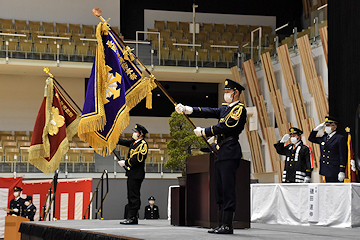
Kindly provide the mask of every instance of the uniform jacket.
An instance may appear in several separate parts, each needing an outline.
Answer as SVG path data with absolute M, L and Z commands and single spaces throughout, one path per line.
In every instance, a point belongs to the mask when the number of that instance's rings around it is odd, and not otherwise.
M 26 200 L 20 197 L 16 200 L 17 199 L 12 199 L 10 202 L 10 208 L 11 210 L 16 209 L 20 210 L 18 212 L 10 211 L 10 214 L 14 214 L 18 216 L 21 216 L 23 211 L 26 207 L 24 204 L 25 201 Z
M 219 108 L 199 107 L 193 107 L 193 111 L 192 116 L 195 116 L 209 118 L 215 118 L 219 119 L 218 124 L 205 128 L 206 137 L 217 135 L 217 148 L 218 152 L 217 156 L 216 161 L 236 159 L 242 159 L 242 154 L 241 147 L 238 140 L 239 138 L 239 134 L 243 131 L 246 120 L 246 108 L 242 103 L 238 102 L 231 107 L 227 105 L 229 104 L 224 105 Z
M 158 219 L 159 217 L 159 210 L 158 206 L 155 205 L 154 204 L 152 209 L 150 205 L 147 205 L 145 208 L 144 218 L 147 219 Z
M 124 139 L 119 139 L 119 140 L 118 144 L 129 147 L 129 151 L 126 160 L 125 161 L 126 177 L 127 175 L 129 179 L 144 179 L 145 175 L 145 169 L 144 171 L 146 157 L 147 157 L 148 150 L 148 146 L 147 142 L 143 139 L 135 143 L 135 140 L 133 139 L 128 140 Z
M 314 166 L 313 161 L 312 152 L 309 146 L 305 145 L 301 140 L 300 143 L 296 146 L 293 144 L 284 145 L 286 144 L 278 142 L 274 145 L 278 154 L 286 156 L 285 165 L 283 173 L 283 182 L 295 182 L 299 183 L 304 182 L 306 176 L 311 177 L 311 173 Z
M 326 177 L 337 177 L 339 172 L 345 172 L 345 168 L 347 161 L 347 146 L 345 137 L 340 134 L 336 132 L 328 141 L 326 140 L 328 135 L 326 133 L 321 137 L 316 137 L 317 131 L 313 130 L 310 134 L 308 140 L 312 142 L 320 145 L 320 174 Z
M 23 212 L 22 216 L 26 218 L 30 219 L 30 221 L 34 221 L 34 216 L 36 212 L 36 207 L 31 203 L 28 207 L 24 206 L 26 207 L 23 211 Z

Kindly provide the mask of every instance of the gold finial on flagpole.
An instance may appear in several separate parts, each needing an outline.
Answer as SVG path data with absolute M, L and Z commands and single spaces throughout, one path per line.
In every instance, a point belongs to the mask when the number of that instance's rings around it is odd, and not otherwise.
M 44 67 L 43 69 L 45 73 L 47 73 L 51 78 L 55 78 L 54 77 L 50 72 L 50 71 L 48 67 Z
M 95 16 L 100 18 L 101 20 L 101 21 L 105 22 L 105 20 L 101 15 L 102 11 L 98 8 L 93 8 L 92 11 Z

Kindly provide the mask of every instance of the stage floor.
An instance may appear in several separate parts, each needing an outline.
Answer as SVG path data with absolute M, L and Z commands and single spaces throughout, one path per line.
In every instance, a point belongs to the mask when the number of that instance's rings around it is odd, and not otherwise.
M 65 220 L 67 221 L 43 222 L 31 222 L 31 224 L 41 225 L 49 227 L 71 229 L 78 231 L 82 231 L 115 235 L 127 239 L 133 238 L 138 239 L 172 239 L 176 240 L 205 239 L 222 239 L 226 236 L 226 239 L 271 239 L 282 240 L 297 239 L 301 240 L 306 239 L 359 239 L 360 233 L 360 228 L 336 228 L 330 227 L 308 226 L 275 225 L 258 223 L 252 223 L 250 229 L 235 229 L 234 235 L 219 235 L 207 233 L 208 229 L 197 227 L 186 227 L 172 226 L 168 220 L 140 220 L 138 225 L 119 225 L 120 220 Z

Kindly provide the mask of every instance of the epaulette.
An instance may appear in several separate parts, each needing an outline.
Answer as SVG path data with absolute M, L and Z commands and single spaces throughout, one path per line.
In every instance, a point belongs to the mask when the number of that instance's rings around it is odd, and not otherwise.
M 223 106 L 225 106 L 229 105 L 229 103 L 222 103 Z

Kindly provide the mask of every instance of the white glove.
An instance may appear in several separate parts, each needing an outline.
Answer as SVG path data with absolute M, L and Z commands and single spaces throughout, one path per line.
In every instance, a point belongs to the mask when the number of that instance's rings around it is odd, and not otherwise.
M 12 210 L 15 212 L 18 213 L 20 211 L 16 208 Z
M 290 137 L 289 134 L 285 134 L 280 141 L 280 143 L 284 143 L 288 141 Z
M 120 160 L 119 162 L 118 160 L 118 164 L 122 167 L 126 166 L 125 165 L 125 161 L 124 160 Z
M 212 136 L 212 137 L 207 140 L 207 141 L 210 145 L 214 143 L 215 141 L 215 136 Z
M 308 176 L 306 176 L 304 180 L 304 183 L 310 183 L 311 178 Z
M 193 112 L 193 108 L 189 106 L 185 106 L 180 103 L 181 104 L 177 104 L 177 107 L 176 105 L 175 109 L 180 115 L 183 112 L 188 115 L 192 114 Z
M 318 126 L 313 129 L 316 131 L 318 131 L 323 129 L 325 125 L 325 122 L 322 123 L 318 125 Z
M 345 173 L 343 172 L 339 172 L 338 176 L 338 180 L 341 182 L 343 182 L 345 178 Z
M 204 128 L 198 127 L 197 126 L 194 130 L 195 135 L 199 137 L 203 136 L 204 134 Z

